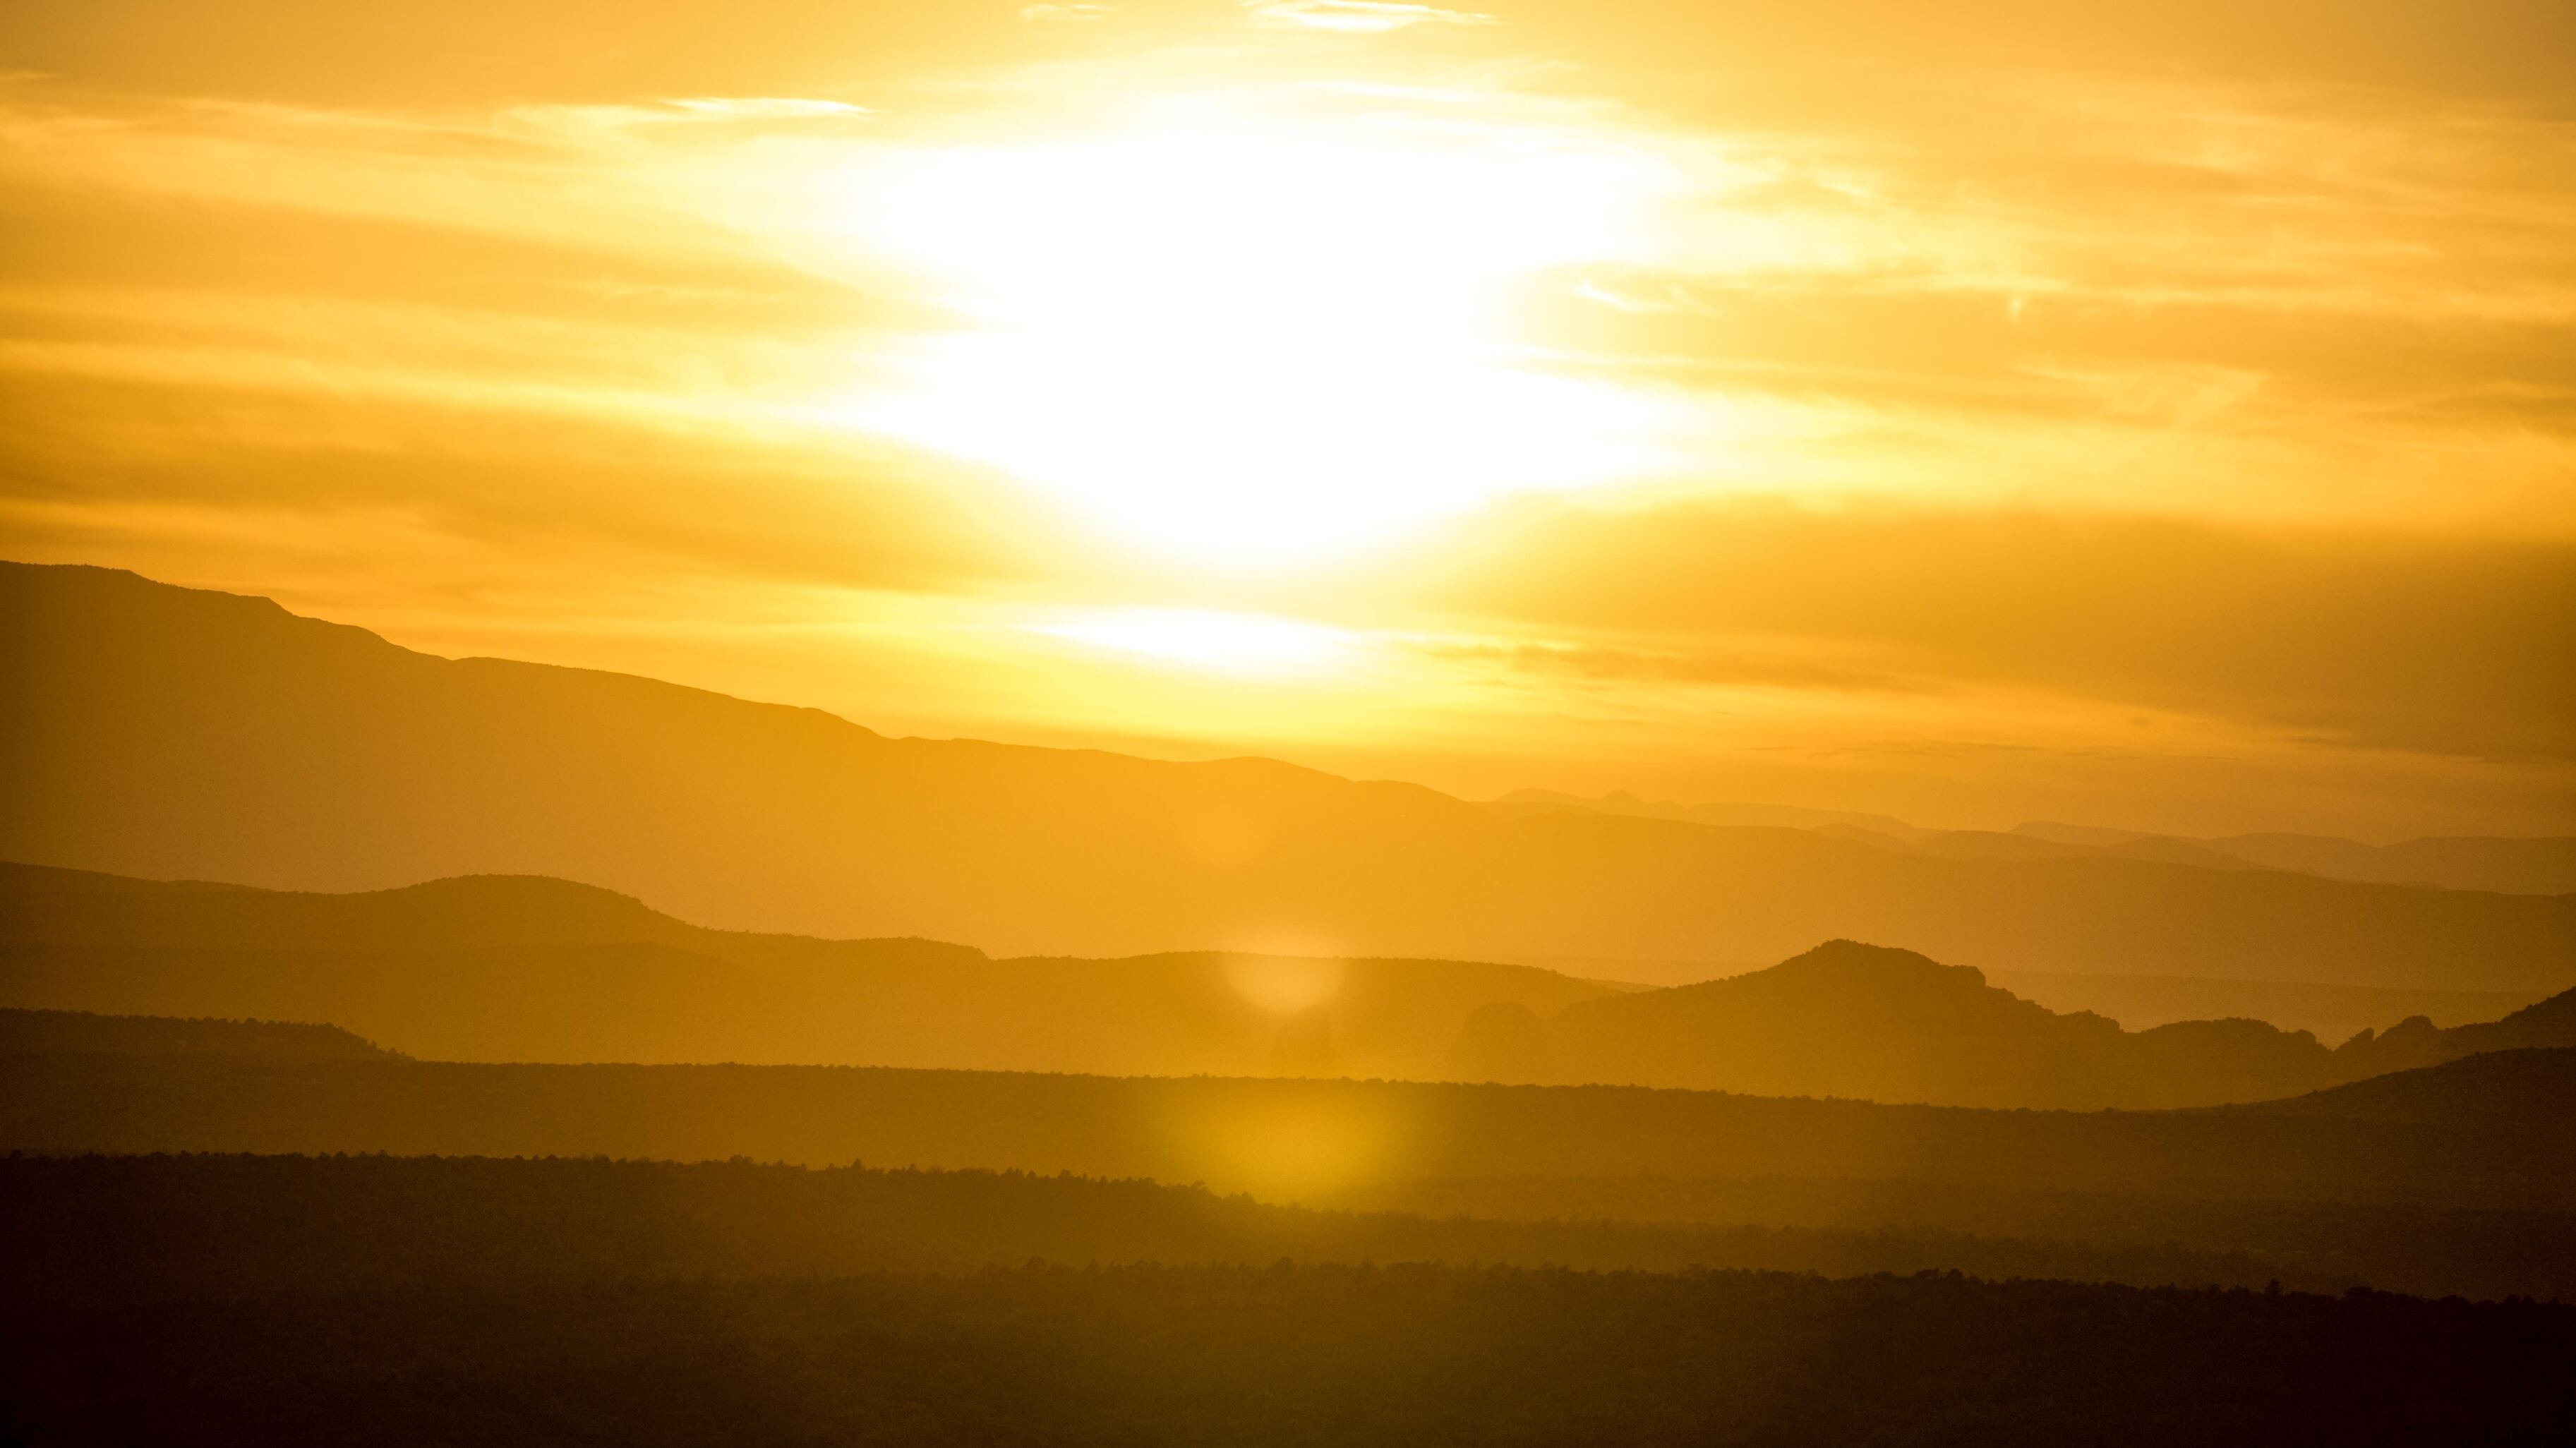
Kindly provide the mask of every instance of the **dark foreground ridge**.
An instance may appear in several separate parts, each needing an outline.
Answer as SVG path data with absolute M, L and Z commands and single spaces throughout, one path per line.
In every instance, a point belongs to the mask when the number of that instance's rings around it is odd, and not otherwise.
M 2554 1306 L 1976 1281 L 1951 1277 L 1821 1279 L 1757 1273 L 1591 1274 L 1560 1270 L 1308 1267 L 1269 1268 L 1012 1268 L 964 1276 L 453 1286 L 309 1296 L 195 1298 L 143 1308 L 77 1299 L 19 1303 L 0 1330 L 9 1375 L 9 1436 L 43 1444 L 824 1444 L 1901 1444 L 2549 1442 L 2576 1411 L 2576 1309 Z

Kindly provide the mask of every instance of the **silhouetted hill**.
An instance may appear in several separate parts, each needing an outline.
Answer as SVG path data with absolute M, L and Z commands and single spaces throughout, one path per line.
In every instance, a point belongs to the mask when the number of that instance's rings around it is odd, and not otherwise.
M 2349 1073 L 2356 1078 L 2435 1064 L 2477 1054 L 2576 1046 L 2576 992 L 2564 992 L 2495 1020 L 2442 1029 L 2421 1017 L 2409 1018 L 2383 1032 L 2365 1031 L 2338 1049 L 2338 1058 L 2349 1062 Z
M 1770 1095 L 1812 1095 L 1986 1106 L 2165 1106 L 2286 1095 L 2324 1081 L 2327 1053 L 2312 1039 L 2252 1022 L 2202 1023 L 2133 1035 L 2098 1015 L 2060 1016 L 1991 986 L 1973 968 L 1942 965 L 1913 952 L 1837 940 L 1769 969 L 1723 980 L 1588 1003 L 1561 1012 L 1547 1030 L 1559 1080 L 1602 1080 Z
M 397 1058 L 346 1030 L 330 1025 L 279 1022 L 101 1015 L 81 1012 L 0 1008 L 0 1054 L 84 1054 L 214 1056 L 283 1060 L 357 1060 Z
M 611 892 L 546 878 L 474 877 L 349 896 L 137 881 L 74 871 L 0 864 L 0 1003 L 100 1011 L 332 1020 L 412 1054 L 457 1060 L 751 1062 L 972 1067 L 1135 1074 L 1281 1073 L 1436 1077 L 1468 1012 L 1501 1001 L 1549 1013 L 1610 988 L 1533 968 L 1467 962 L 1291 959 L 1204 952 L 1113 960 L 991 960 L 972 948 L 918 940 L 834 941 L 700 929 Z
M 1188 764 L 961 741 L 890 739 L 813 710 L 762 705 L 633 677 L 486 659 L 438 660 L 253 599 L 166 587 L 106 569 L 0 566 L 0 757 L 0 855 L 78 868 L 349 891 L 480 872 L 588 879 L 707 923 L 847 936 L 922 935 L 1000 948 L 1106 954 L 1210 947 L 1372 956 L 1777 959 L 1832 936 L 1901 940 L 1939 956 L 1999 969 L 2112 971 L 2504 989 L 2562 989 L 2576 982 L 2576 899 L 2436 892 L 2119 857 L 1946 861 L 1786 828 L 1726 827 L 1551 809 L 1515 819 L 1414 786 L 1350 781 L 1261 759 Z
M 2252 1020 L 2191 1021 L 2131 1033 L 2097 1014 L 2060 1015 L 1988 984 L 1974 968 L 1943 965 L 1910 951 L 1836 940 L 1769 969 L 1696 985 L 1605 997 L 1569 1006 L 1552 1019 L 1500 1004 L 1471 1015 L 1452 1059 L 1452 1074 L 1469 1080 L 1606 1083 L 1959 1105 L 2076 1109 L 2176 1107 L 2287 1096 L 2339 1081 L 2509 1046 L 2576 1046 L 2576 991 L 2489 1024 L 2440 1031 L 2419 1018 L 2330 1051 L 2305 1032 L 2288 1033 Z

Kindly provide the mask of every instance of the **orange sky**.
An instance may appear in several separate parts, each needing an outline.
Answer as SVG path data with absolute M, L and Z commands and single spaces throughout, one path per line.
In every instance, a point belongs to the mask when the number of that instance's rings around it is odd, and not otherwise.
M 1863 808 L 1960 826 L 2058 818 L 2188 831 L 2561 832 L 2576 829 L 2576 202 L 2576 13 L 2558 3 L 2051 6 L 1230 3 L 1085 5 L 44 3 L 13 5 L 0 51 L 0 552 L 255 592 L 425 648 L 601 665 L 831 709 L 876 728 L 1188 754 L 1258 752 L 1483 795 L 1523 786 Z

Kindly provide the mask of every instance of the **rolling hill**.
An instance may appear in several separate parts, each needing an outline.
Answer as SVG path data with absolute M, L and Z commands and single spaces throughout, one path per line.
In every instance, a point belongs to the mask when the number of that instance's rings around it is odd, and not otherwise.
M 888 738 L 819 711 L 748 702 L 646 679 L 491 659 L 437 659 L 252 598 L 173 588 L 109 569 L 0 565 L 0 757 L 0 857 L 146 876 L 220 878 L 289 889 L 364 890 L 465 873 L 545 874 L 588 880 L 717 926 L 853 937 L 918 936 L 970 942 L 994 951 L 1112 954 L 1211 949 L 1375 957 L 1777 960 L 1831 937 L 1888 940 L 1981 968 L 2212 976 L 2497 990 L 2558 990 L 2576 984 L 2576 898 L 2437 891 L 2115 856 L 1964 861 L 1888 850 L 1793 827 L 1729 827 L 1558 810 L 1514 818 L 1412 785 L 1352 781 L 1263 759 L 1186 763 L 968 741 Z

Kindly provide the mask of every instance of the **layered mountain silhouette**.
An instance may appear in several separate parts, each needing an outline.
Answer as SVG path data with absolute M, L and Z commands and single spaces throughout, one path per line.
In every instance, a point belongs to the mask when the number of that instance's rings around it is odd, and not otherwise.
M 347 896 L 141 880 L 40 867 L 0 865 L 0 1005 L 39 1009 L 332 1022 L 409 1055 L 471 1061 L 798 1063 L 1088 1072 L 1117 1075 L 1291 1075 L 1639 1085 L 1959 1105 L 2068 1108 L 2181 1106 L 2271 1098 L 2486 1050 L 2576 1044 L 2576 992 L 2488 1024 L 2441 1030 L 2418 1018 L 2329 1050 L 2312 1036 L 2249 1020 L 2195 1021 L 2131 1033 L 2099 1015 L 2055 1013 L 1911 951 L 1834 941 L 1772 968 L 1695 986 L 1639 992 L 1522 966 L 1435 960 L 1297 958 L 1202 952 L 1115 959 L 990 958 L 970 947 L 912 939 L 837 941 L 702 929 L 605 890 L 545 878 L 475 877 Z
M 2265 868 L 2300 871 L 2330 878 L 2538 894 L 2561 894 L 2576 890 L 2576 838 L 2427 837 L 2378 846 L 2336 837 L 2289 833 L 2260 833 L 2192 840 L 2039 822 L 2017 826 L 2014 834 L 2121 851 L 2176 845 L 2201 848 Z
M 252 598 L 180 589 L 103 569 L 0 565 L 0 757 L 0 857 L 149 876 L 218 878 L 293 889 L 362 890 L 466 873 L 546 874 L 592 881 L 714 925 L 848 937 L 917 936 L 968 941 L 998 952 L 1117 954 L 1207 948 L 1373 957 L 1777 960 L 1833 937 L 1887 940 L 1991 969 L 2114 972 L 2551 991 L 2576 983 L 2576 898 L 2437 891 L 2099 854 L 2033 859 L 1949 859 L 1784 827 L 1727 826 L 1554 810 L 1514 818 L 1412 785 L 1352 781 L 1263 759 L 1177 764 L 1102 753 L 881 736 L 820 711 L 757 704 L 641 678 L 496 660 L 434 658 Z
M 2061 1013 L 2091 1012 L 2108 1016 L 2134 1031 L 2182 1021 L 2243 1017 L 2268 1021 L 2287 1030 L 2305 1029 L 2328 1043 L 2345 1041 L 2358 1032 L 2419 1015 L 2438 1025 L 2491 1021 L 2548 997 L 2545 991 L 2469 991 L 2290 982 L 2001 971 L 1987 971 L 1987 981 Z
M 811 1063 L 1149 1074 L 1437 1076 L 1468 1012 L 1500 1001 L 1547 1014 L 1615 988 L 1527 967 L 1454 961 L 1290 958 L 1203 952 L 1109 960 L 993 959 L 970 947 L 912 939 L 840 941 L 700 929 L 606 890 L 540 877 L 462 877 L 389 891 L 332 895 L 145 880 L 0 864 L 0 1004 L 103 1012 L 329 1021 L 413 1055 L 455 1060 Z
M 1547 1020 L 1517 1004 L 1490 1005 L 1470 1017 L 1450 1067 L 1460 1078 L 1533 1082 L 1601 1082 L 1785 1096 L 1823 1096 L 1990 1107 L 2158 1108 L 2285 1097 L 2338 1082 L 2510 1048 L 2576 1046 L 2576 991 L 2563 994 L 2496 1022 L 2443 1030 L 2418 1016 L 2382 1033 L 2366 1031 L 2331 1051 L 2310 1035 L 2244 1019 L 2181 1022 L 2134 1033 L 2097 1014 L 2057 1014 L 1991 985 L 1974 968 L 1944 965 L 1910 951 L 1835 940 L 1767 970 L 1700 984 L 1577 1002 Z
M 1953 859 L 2015 860 L 2104 857 L 2156 860 L 2223 869 L 2273 869 L 2337 879 L 2509 893 L 2564 894 L 2576 890 L 2576 837 L 2426 837 L 2379 846 L 2337 837 L 2279 832 L 2198 838 L 2050 822 L 2028 822 L 2007 831 L 1931 830 L 1886 816 L 1749 804 L 1657 802 L 1620 792 L 1589 799 L 1553 791 L 1520 789 L 1494 802 L 1493 808 L 1511 815 L 1570 810 L 1721 825 L 1765 824 L 1791 826 L 1886 849 Z

